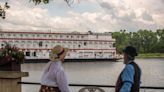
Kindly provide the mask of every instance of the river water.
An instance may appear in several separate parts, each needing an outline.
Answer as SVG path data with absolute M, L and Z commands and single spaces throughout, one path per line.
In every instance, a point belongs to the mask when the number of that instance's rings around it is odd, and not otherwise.
M 67 62 L 63 64 L 65 70 L 68 77 L 68 80 L 70 84 L 86 84 L 105 85 L 115 85 L 115 83 L 119 74 L 124 67 L 124 65 L 121 61 L 119 62 L 111 62 L 103 61 L 91 62 L 87 62 L 83 61 L 85 62 Z M 137 59 L 135 60 L 141 68 L 142 70 L 142 75 L 141 82 L 142 80 L 141 86 L 151 86 L 164 87 L 164 58 L 153 58 L 149 59 Z M 40 82 L 41 74 L 42 76 L 43 69 L 46 63 L 26 63 L 21 66 L 23 72 L 29 72 L 29 77 L 26 77 L 22 78 L 22 81 L 27 82 Z M 40 86 L 34 85 L 32 85 L 22 84 L 22 92 L 38 92 Z M 164 92 L 164 90 L 154 90 L 142 89 L 141 92 Z M 79 92 L 77 91 L 83 87 L 70 87 L 70 91 L 73 92 Z M 101 88 L 105 90 L 105 92 L 114 92 L 114 89 L 110 88 Z

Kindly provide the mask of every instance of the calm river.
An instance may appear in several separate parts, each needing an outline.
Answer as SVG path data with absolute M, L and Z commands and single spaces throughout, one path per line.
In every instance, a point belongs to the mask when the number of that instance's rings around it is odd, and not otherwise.
M 64 63 L 64 67 L 68 77 L 69 83 L 76 84 L 88 84 L 107 85 L 114 85 L 116 81 L 119 74 L 123 68 L 125 66 L 121 63 L 123 62 L 110 62 L 105 61 L 93 62 L 87 62 L 83 61 L 85 62 L 68 62 Z M 135 60 L 140 66 L 142 70 L 142 82 L 141 86 L 151 86 L 164 87 L 164 58 L 155 58 L 151 59 L 137 59 Z M 42 76 L 42 71 L 45 65 L 45 63 L 24 63 L 26 64 L 22 64 L 22 71 L 27 72 L 29 72 L 29 77 L 26 77 L 22 78 L 22 81 L 27 82 L 40 82 L 41 74 Z M 22 92 L 38 92 L 40 86 L 34 85 L 32 85 L 22 84 Z M 141 92 L 164 92 L 164 90 L 146 90 L 142 89 Z M 78 90 L 82 87 L 70 87 L 70 91 L 73 92 L 78 92 Z M 107 92 L 114 92 L 114 89 L 108 88 L 101 88 L 103 89 Z

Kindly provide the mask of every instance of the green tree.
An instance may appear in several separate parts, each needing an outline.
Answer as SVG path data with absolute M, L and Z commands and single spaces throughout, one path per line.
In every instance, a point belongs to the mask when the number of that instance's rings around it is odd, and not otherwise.
M 158 29 L 156 32 L 158 39 L 157 51 L 161 53 L 164 53 L 164 29 Z
M 121 31 L 112 33 L 112 37 L 116 39 L 116 43 L 115 44 L 117 52 L 120 53 L 122 52 L 123 48 L 125 48 L 125 45 L 126 47 L 129 43 L 129 36 L 128 38 L 129 34 L 125 31 L 127 30 L 119 30 Z
M 138 33 L 136 32 L 130 32 L 129 44 L 132 46 L 136 47 L 137 51 L 139 51 L 141 47 L 141 40 Z
M 140 53 L 160 53 L 158 52 L 163 53 L 164 51 L 164 29 L 160 29 L 155 32 L 154 32 L 150 30 L 140 30 L 136 32 L 126 32 L 126 30 L 121 30 L 118 32 L 113 32 L 112 36 L 116 39 L 116 43 L 115 44 L 116 48 L 119 53 L 123 51 L 122 50 L 125 46 L 130 45 L 136 47 L 136 48 L 139 52 Z
M 143 53 L 145 53 L 156 52 L 154 51 L 157 44 L 157 37 L 154 32 L 153 33 L 150 29 L 150 31 L 146 30 L 139 30 L 138 32 L 139 38 L 141 42 L 140 44 L 141 44 L 140 52 Z

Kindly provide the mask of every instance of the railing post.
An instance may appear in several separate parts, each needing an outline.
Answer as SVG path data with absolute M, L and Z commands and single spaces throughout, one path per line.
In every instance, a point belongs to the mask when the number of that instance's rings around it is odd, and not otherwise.
M 0 92 L 21 92 L 21 84 L 18 84 L 18 82 L 21 82 L 21 77 L 25 77 L 28 76 L 28 72 L 13 71 L 0 71 Z

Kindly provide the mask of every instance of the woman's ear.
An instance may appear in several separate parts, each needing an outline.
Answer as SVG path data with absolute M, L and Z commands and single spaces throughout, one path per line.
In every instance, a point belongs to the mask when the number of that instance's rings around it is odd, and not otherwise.
M 65 57 L 64 53 L 63 55 L 61 55 L 60 54 L 59 59 L 63 61 Z

